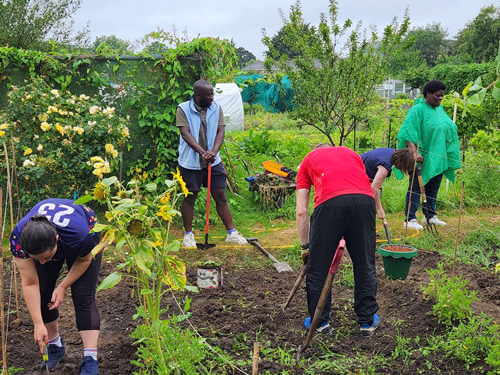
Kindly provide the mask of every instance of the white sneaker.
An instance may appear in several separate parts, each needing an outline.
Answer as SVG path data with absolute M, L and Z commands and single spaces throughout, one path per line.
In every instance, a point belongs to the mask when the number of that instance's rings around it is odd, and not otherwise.
M 185 235 L 182 242 L 181 246 L 183 247 L 190 248 L 197 248 L 195 239 L 194 234 L 193 232 L 190 233 Z
M 422 225 L 420 225 L 416 219 L 412 219 L 408 222 L 404 222 L 403 228 L 414 229 L 421 231 L 424 229 Z
M 231 242 L 237 244 L 244 245 L 242 244 L 247 244 L 247 240 L 237 231 L 236 230 L 230 234 L 227 235 L 226 242 Z
M 438 219 L 437 216 L 436 216 L 429 218 L 429 223 L 441 226 L 446 226 L 447 224 L 447 223 L 443 221 Z M 425 217 L 424 217 L 422 221 L 422 222 L 425 226 L 427 223 L 427 221 Z

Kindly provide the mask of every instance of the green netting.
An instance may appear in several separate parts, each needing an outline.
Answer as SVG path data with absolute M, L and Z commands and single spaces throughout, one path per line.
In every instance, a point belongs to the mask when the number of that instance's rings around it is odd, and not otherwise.
M 294 95 L 294 90 L 290 81 L 287 76 L 283 77 L 280 84 L 267 82 L 265 78 L 261 75 L 256 74 L 247 76 L 242 75 L 237 77 L 236 80 L 238 84 L 243 90 L 241 94 L 244 102 L 261 105 L 265 107 L 266 111 L 273 112 L 279 112 L 290 111 L 294 109 L 293 101 Z

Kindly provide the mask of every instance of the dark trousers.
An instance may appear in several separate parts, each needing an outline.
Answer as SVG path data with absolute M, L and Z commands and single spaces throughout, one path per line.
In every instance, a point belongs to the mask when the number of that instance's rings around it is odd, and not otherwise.
M 360 324 L 372 324 L 373 316 L 378 310 L 378 305 L 376 300 L 377 284 L 375 266 L 376 233 L 375 226 L 375 202 L 373 198 L 366 195 L 343 195 L 331 199 L 321 204 L 315 208 L 310 220 L 310 249 L 307 267 L 307 276 L 306 283 L 308 310 L 311 317 L 313 317 L 322 290 L 336 249 L 341 238 L 345 239 L 347 249 L 353 264 L 355 286 L 354 289 L 354 310 L 356 314 L 356 321 Z M 329 294 L 319 321 L 320 325 L 330 320 L 331 300 L 331 292 Z
M 100 330 L 100 317 L 95 300 L 96 288 L 102 257 L 102 252 L 93 259 L 87 269 L 71 286 L 71 293 L 75 311 L 77 327 L 78 331 L 87 330 Z M 65 261 L 69 271 L 77 257 L 68 257 L 65 259 L 52 260 L 42 265 L 38 261 L 34 261 L 39 279 L 41 299 L 41 310 L 44 323 L 49 323 L 56 320 L 59 316 L 59 309 L 49 310 L 47 305 L 51 300 L 61 269 Z
M 408 215 L 408 219 L 409 220 L 416 219 L 416 213 L 418 210 L 421 198 L 420 186 L 417 177 L 415 176 L 412 188 L 411 185 L 411 174 L 409 180 L 409 185 L 406 197 L 405 208 L 405 220 Z M 440 186 L 443 176 L 444 175 L 440 174 L 427 181 L 429 182 L 424 186 L 424 191 L 427 199 L 427 203 L 429 210 L 429 214 L 430 218 L 434 217 L 436 214 L 437 197 Z M 409 211 L 409 215 L 408 211 L 410 192 L 410 186 L 412 190 L 411 195 L 411 203 Z

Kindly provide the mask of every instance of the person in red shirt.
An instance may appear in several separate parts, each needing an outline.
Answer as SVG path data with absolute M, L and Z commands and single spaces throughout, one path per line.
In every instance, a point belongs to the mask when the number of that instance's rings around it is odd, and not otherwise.
M 313 316 L 337 246 L 342 237 L 346 242 L 346 247 L 352 260 L 355 284 L 354 291 L 354 309 L 362 337 L 371 337 L 380 324 L 380 320 L 376 313 L 379 309 L 376 299 L 377 284 L 375 266 L 376 231 L 375 226 L 375 201 L 373 191 L 361 158 L 357 153 L 345 147 L 332 147 L 328 144 L 321 144 L 304 158 L 298 171 L 296 193 L 296 214 L 297 228 L 302 249 L 308 251 L 306 287 L 309 316 Z M 330 317 L 331 293 L 327 299 L 316 331 L 328 334 L 331 330 L 329 323 Z M 314 188 L 314 210 L 309 218 L 309 199 L 312 185 Z M 311 318 L 307 317 L 303 323 L 309 329 Z

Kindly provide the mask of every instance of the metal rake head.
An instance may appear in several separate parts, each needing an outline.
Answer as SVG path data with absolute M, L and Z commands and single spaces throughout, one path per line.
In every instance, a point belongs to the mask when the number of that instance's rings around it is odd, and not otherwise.
M 436 225 L 433 223 L 426 223 L 424 226 L 424 231 L 430 232 L 434 237 L 439 237 L 439 236 Z
M 274 324 L 274 325 L 278 325 L 282 323 L 286 315 L 286 311 L 283 309 L 281 309 L 276 316 L 273 317 L 272 320 Z

